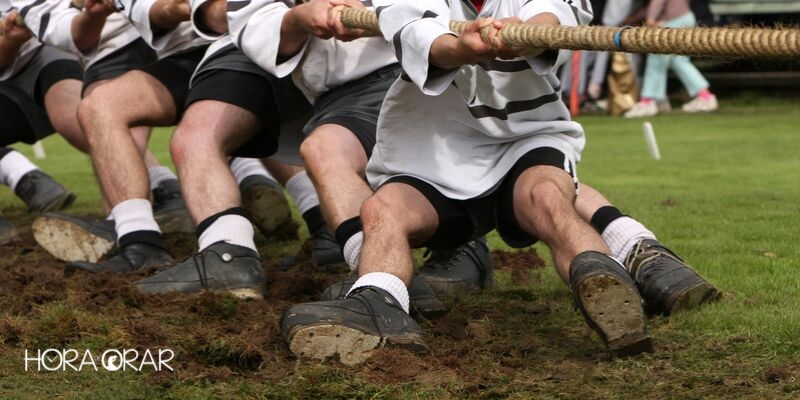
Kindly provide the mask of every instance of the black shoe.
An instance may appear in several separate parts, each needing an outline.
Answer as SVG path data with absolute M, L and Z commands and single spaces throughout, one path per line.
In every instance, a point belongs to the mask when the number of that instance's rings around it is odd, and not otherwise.
M 249 175 L 239 184 L 240 188 L 243 207 L 248 210 L 254 224 L 264 236 L 268 236 L 282 226 L 292 222 L 291 212 L 290 207 L 282 188 L 276 182 L 261 175 Z
M 9 220 L 4 217 L 0 214 L 0 245 L 3 245 L 15 242 L 19 242 L 19 237 L 16 229 L 13 223 Z
M 626 265 L 635 281 L 644 300 L 646 309 L 649 313 L 669 315 L 679 311 L 693 308 L 703 304 L 712 302 L 721 299 L 721 294 L 715 287 L 687 265 L 683 260 L 656 240 L 646 239 L 639 242 L 626 260 Z
M 94 263 L 83 261 L 78 261 L 67 264 L 65 268 L 65 275 L 69 276 L 79 269 L 91 272 L 97 272 L 110 271 L 120 273 L 129 273 L 138 271 L 144 269 L 152 268 L 160 270 L 173 265 L 174 261 L 167 251 L 162 248 L 145 243 L 132 243 L 122 247 L 116 254 L 111 256 L 108 260 Z
M 32 225 L 32 231 L 35 241 L 50 254 L 59 260 L 68 262 L 79 261 L 95 262 L 108 253 L 116 246 L 116 238 L 115 225 L 113 220 L 104 220 L 87 218 L 58 213 L 45 213 L 35 219 Z
M 195 227 L 189 215 L 183 198 L 180 190 L 180 186 L 177 179 L 168 179 L 160 183 L 156 188 L 152 190 L 153 200 L 152 208 L 155 219 L 163 233 L 183 232 L 188 233 L 194 232 Z
M 418 275 L 423 280 L 431 287 L 436 294 L 450 296 L 466 292 L 480 291 L 491 287 L 494 281 L 492 260 L 485 237 L 481 237 L 466 244 L 453 251 L 431 251 L 430 256 L 419 270 Z
M 197 293 L 205 289 L 217 292 L 228 292 L 239 298 L 263 299 L 264 295 L 266 280 L 258 253 L 248 248 L 223 242 L 217 242 L 179 264 L 171 268 L 150 277 L 134 282 L 137 289 L 144 293 L 153 294 L 162 294 L 171 292 L 190 293 Z
M 428 319 L 433 319 L 441 317 L 449 311 L 436 296 L 432 289 L 422 280 L 414 276 L 408 289 L 410 301 L 410 311 L 412 315 L 419 315 Z M 340 299 L 344 298 L 358 278 L 357 276 L 353 275 L 344 280 L 333 284 L 327 287 L 321 296 L 321 301 Z
M 335 358 L 347 365 L 355 365 L 363 362 L 372 355 L 373 349 L 387 345 L 399 347 L 418 353 L 428 353 L 428 348 L 423 339 L 421 327 L 402 308 L 395 298 L 385 290 L 369 286 L 356 289 L 347 298 L 329 301 L 300 304 L 287 308 L 281 318 L 281 333 L 293 354 L 298 357 L 321 359 Z
M 22 176 L 15 189 L 16 195 L 22 199 L 26 204 L 29 211 L 45 212 L 62 210 L 72 204 L 76 196 L 51 177 L 40 170 L 34 170 Z
M 577 305 L 588 323 L 597 333 L 614 356 L 622 357 L 653 351 L 641 298 L 635 284 L 623 267 L 606 255 L 598 252 L 588 251 L 577 255 L 570 265 L 570 286 Z
M 326 227 L 313 233 L 310 238 L 311 254 L 314 263 L 317 268 L 335 270 L 341 269 L 348 270 L 342 250 L 333 234 Z

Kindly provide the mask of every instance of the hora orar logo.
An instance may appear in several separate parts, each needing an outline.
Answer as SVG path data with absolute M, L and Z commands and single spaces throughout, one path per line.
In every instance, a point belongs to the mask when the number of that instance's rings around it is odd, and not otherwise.
M 24 355 L 25 371 L 33 370 L 40 371 L 65 371 L 69 370 L 78 371 L 90 370 L 97 371 L 103 369 L 110 372 L 121 371 L 141 371 L 148 370 L 157 372 L 165 370 L 174 371 L 168 363 L 176 356 L 171 349 L 146 349 L 142 351 L 135 349 L 108 349 L 100 353 L 93 354 L 91 350 L 61 349 L 52 348 L 44 350 L 39 349 L 34 352 L 26 349 Z

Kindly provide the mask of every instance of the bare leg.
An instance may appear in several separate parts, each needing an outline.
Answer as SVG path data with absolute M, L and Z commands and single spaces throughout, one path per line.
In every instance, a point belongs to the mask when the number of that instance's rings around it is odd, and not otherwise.
M 411 250 L 411 246 L 419 245 L 434 234 L 438 224 L 438 216 L 434 208 L 421 193 L 409 185 L 398 183 L 392 183 L 382 187 L 364 202 L 361 211 L 365 237 L 360 259 L 359 272 L 361 276 L 371 272 L 385 272 L 399 277 L 407 286 L 410 284 L 414 268 Z
M 96 87 L 81 103 L 78 113 L 79 120 L 90 144 L 95 171 L 112 207 L 127 199 L 150 199 L 149 182 L 146 168 L 135 142 L 131 135 L 130 127 L 144 125 L 166 125 L 172 123 L 176 112 L 170 92 L 157 79 L 141 71 L 132 71 L 103 85 Z
M 45 108 L 55 130 L 61 134 L 72 146 L 85 153 L 89 153 L 89 145 L 78 122 L 77 115 L 77 111 L 78 105 L 81 99 L 81 89 L 82 85 L 81 81 L 74 79 L 64 79 L 54 84 L 46 93 L 44 98 Z
M 597 210 L 605 206 L 612 206 L 612 204 L 597 190 L 587 184 L 581 183 L 580 192 L 576 198 L 574 206 L 578 214 L 583 221 L 590 222 L 592 217 Z
M 574 183 L 569 175 L 560 169 L 548 166 L 536 166 L 525 171 L 514 185 L 514 211 L 521 228 L 543 240 L 550 248 L 553 253 L 556 268 L 563 280 L 569 283 L 570 273 L 570 263 L 580 253 L 591 250 L 609 254 L 608 248 L 597 233 L 578 216 L 572 203 L 575 194 Z
M 209 100 L 193 103 L 186 112 L 171 141 L 171 153 L 178 172 L 185 201 L 193 220 L 198 223 L 219 212 L 241 205 L 240 190 L 228 164 L 227 155 L 247 141 L 259 127 L 260 121 L 254 114 L 239 107 L 223 102 Z
M 267 158 L 262 158 L 261 160 L 265 167 L 275 178 L 281 185 L 285 186 L 287 181 L 297 174 L 303 171 L 305 167 L 283 163 Z
M 317 190 L 324 215 L 330 227 L 335 229 L 343 222 L 358 215 L 362 202 L 372 194 L 372 190 L 364 178 L 367 159 L 362 146 L 351 131 L 339 125 L 327 124 L 319 127 L 301 144 L 301 154 L 307 170 Z

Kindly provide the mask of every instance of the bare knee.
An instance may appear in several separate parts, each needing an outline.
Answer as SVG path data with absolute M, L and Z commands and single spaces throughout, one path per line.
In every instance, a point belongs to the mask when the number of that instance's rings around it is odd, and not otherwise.
M 544 180 L 531 186 L 528 194 L 532 213 L 539 215 L 553 215 L 562 211 L 566 206 L 572 209 L 571 200 L 561 187 L 556 182 L 549 180 Z
M 390 204 L 385 201 L 378 195 L 373 195 L 366 199 L 361 205 L 360 214 L 364 231 L 367 232 L 383 228 L 400 227 L 399 221 L 396 217 L 397 213 Z
M 324 151 L 326 139 L 323 134 L 318 134 L 316 135 L 312 135 L 304 139 L 300 147 L 300 154 L 304 164 L 311 170 L 320 165 L 326 160 L 325 153 Z M 330 152 L 328 155 L 331 156 Z
M 184 120 L 175 130 L 170 141 L 170 153 L 175 164 L 182 164 L 187 158 L 191 154 L 195 155 L 198 159 L 202 159 L 208 155 L 209 149 L 215 148 L 214 140 L 212 135 L 205 131 L 203 127 L 196 124 L 191 124 L 189 120 Z M 214 153 L 221 152 L 218 148 Z

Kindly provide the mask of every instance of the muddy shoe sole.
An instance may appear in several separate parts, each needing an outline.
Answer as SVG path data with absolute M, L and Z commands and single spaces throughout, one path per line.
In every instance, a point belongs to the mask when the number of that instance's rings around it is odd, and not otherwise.
M 195 226 L 190 217 L 187 210 L 184 208 L 165 212 L 162 212 L 154 215 L 154 218 L 161 229 L 162 233 L 195 233 Z
M 411 334 L 404 337 L 389 338 L 384 341 L 380 336 L 366 333 L 359 330 L 340 325 L 326 324 L 308 326 L 298 329 L 288 340 L 290 350 L 297 358 L 308 358 L 322 360 L 337 359 L 344 364 L 351 366 L 363 363 L 372 355 L 377 348 L 387 346 L 402 348 L 416 353 L 423 354 L 429 350 L 420 336 Z
M 291 210 L 283 192 L 271 187 L 264 185 L 252 186 L 242 191 L 242 205 L 248 210 L 255 225 L 264 236 L 267 236 L 281 227 L 291 222 Z
M 38 244 L 54 257 L 62 261 L 68 262 L 81 261 L 96 262 L 116 246 L 116 238 L 99 236 L 92 233 L 77 224 L 66 220 L 43 215 L 34 220 L 32 227 L 32 231 L 34 238 Z
M 619 357 L 631 356 L 645 352 L 653 352 L 652 342 L 647 329 L 646 316 L 642 307 L 640 297 L 636 291 L 609 275 L 595 275 L 585 279 L 580 283 L 579 298 L 584 314 L 604 341 L 613 355 Z

